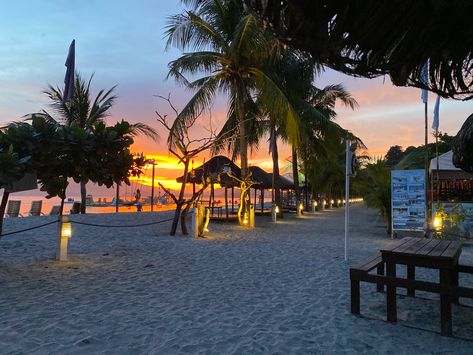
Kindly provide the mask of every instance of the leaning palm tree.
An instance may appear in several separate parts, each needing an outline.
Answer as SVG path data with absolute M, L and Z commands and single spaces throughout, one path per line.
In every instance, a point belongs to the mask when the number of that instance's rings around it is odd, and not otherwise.
M 65 101 L 62 89 L 50 85 L 44 92 L 49 98 L 51 102 L 50 105 L 54 113 L 52 115 L 45 111 L 43 113 L 50 117 L 57 117 L 56 121 L 63 125 L 70 126 L 76 125 L 86 129 L 91 128 L 98 123 L 104 122 L 109 115 L 111 109 L 117 97 L 114 93 L 115 85 L 107 91 L 101 89 L 92 102 L 90 86 L 94 75 L 91 75 L 88 81 L 84 80 L 80 73 L 76 73 L 74 85 L 74 95 L 70 101 Z M 132 135 L 137 135 L 142 134 L 152 139 L 157 139 L 158 135 L 154 128 L 142 123 L 131 124 Z M 87 193 L 85 180 L 80 182 L 81 198 L 81 213 L 86 213 L 86 199 Z
M 234 115 L 237 121 L 239 138 L 238 145 L 243 179 L 249 179 L 248 160 L 248 133 L 252 120 L 257 118 L 246 114 L 245 110 L 254 96 L 266 105 L 272 115 L 284 116 L 292 138 L 297 141 L 297 115 L 281 88 L 273 79 L 265 64 L 278 48 L 269 34 L 263 28 L 259 20 L 245 10 L 241 0 L 206 0 L 198 1 L 186 0 L 186 4 L 192 6 L 192 10 L 171 17 L 166 33 L 168 47 L 173 45 L 185 51 L 192 50 L 169 64 L 169 75 L 196 92 L 174 122 L 176 129 L 203 109 L 209 106 L 217 92 L 227 95 L 229 102 L 229 119 Z M 185 73 L 194 76 L 202 73 L 205 75 L 190 82 L 184 77 Z M 249 204 L 243 208 L 243 213 L 249 213 Z M 239 199 L 244 203 L 248 200 L 246 194 Z M 243 223 L 243 217 L 239 214 L 239 222 Z M 173 139 L 172 133 L 168 138 Z

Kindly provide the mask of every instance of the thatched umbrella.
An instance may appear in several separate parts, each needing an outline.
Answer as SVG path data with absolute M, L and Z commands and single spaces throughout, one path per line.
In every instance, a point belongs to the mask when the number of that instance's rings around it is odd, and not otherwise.
M 264 207 L 264 189 L 272 189 L 272 174 L 268 173 L 261 168 L 256 166 L 250 166 L 249 169 L 251 173 L 251 179 L 256 182 L 252 187 L 254 188 L 254 204 L 256 207 L 257 193 L 258 189 L 261 193 L 261 213 L 263 213 Z
M 452 159 L 454 166 L 463 170 L 470 173 L 473 173 L 473 113 L 466 120 L 457 134 L 454 140 L 452 148 L 453 153 L 453 157 Z
M 225 200 L 226 216 L 228 220 L 228 205 L 227 188 L 232 188 L 232 212 L 233 210 L 233 190 L 234 186 L 238 186 L 238 182 L 226 174 L 230 170 L 234 176 L 239 177 L 241 176 L 241 169 L 233 162 L 228 158 L 224 156 L 217 156 L 213 157 L 202 165 L 192 170 L 190 173 L 187 181 L 195 186 L 195 184 L 201 184 L 210 178 L 211 194 L 209 201 L 209 208 L 214 200 L 214 184 L 219 184 L 220 186 L 225 188 Z M 176 178 L 176 182 L 182 182 L 183 176 Z

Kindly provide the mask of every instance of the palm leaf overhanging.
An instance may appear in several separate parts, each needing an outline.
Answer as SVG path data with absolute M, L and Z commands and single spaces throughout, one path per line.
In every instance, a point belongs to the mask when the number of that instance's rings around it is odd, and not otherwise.
M 300 1 L 280 0 L 243 0 L 247 5 L 264 19 L 275 34 L 284 42 L 294 47 L 308 52 L 322 64 L 347 74 L 369 78 L 389 74 L 393 83 L 398 86 L 411 86 L 424 88 L 425 84 L 421 79 L 421 71 L 424 64 L 430 61 L 428 89 L 444 97 L 463 99 L 471 99 L 473 95 L 473 82 L 471 73 L 473 69 L 473 29 L 470 15 L 473 11 L 473 2 L 466 0 L 456 1 L 454 7 L 449 1 L 413 1 L 407 0 L 392 2 L 373 0 L 338 1 L 320 0 L 304 0 Z

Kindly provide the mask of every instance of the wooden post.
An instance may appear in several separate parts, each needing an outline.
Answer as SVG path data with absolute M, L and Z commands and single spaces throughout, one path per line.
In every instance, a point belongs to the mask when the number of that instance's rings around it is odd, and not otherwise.
M 234 212 L 234 186 L 232 186 L 231 191 L 231 196 L 232 200 L 231 198 L 232 204 L 232 208 L 231 210 L 233 214 Z
M 226 216 L 226 220 L 228 223 L 229 216 L 228 199 L 228 194 L 227 187 L 225 184 L 225 206 Z
M 150 207 L 151 211 L 153 211 L 154 201 L 154 190 L 155 172 L 155 163 L 153 159 L 152 168 L 152 179 L 151 196 L 151 203 Z
M 440 292 L 441 304 L 441 335 L 450 336 L 452 335 L 452 323 L 451 302 L 450 291 L 452 284 L 452 271 L 447 269 L 440 269 L 440 280 L 441 288 Z
M 356 314 L 360 314 L 360 281 L 356 280 L 351 280 L 351 313 Z
M 413 265 L 407 265 L 407 279 L 410 280 L 415 280 L 415 266 Z M 407 290 L 407 294 L 408 296 L 415 297 L 415 288 L 413 287 L 408 287 Z
M 386 298 L 387 306 L 387 322 L 397 322 L 397 316 L 396 293 L 396 287 L 392 286 L 387 286 Z M 386 263 L 387 273 L 387 277 L 396 277 L 396 263 L 389 261 Z
M 377 267 L 377 275 L 384 276 L 385 272 L 385 270 L 384 263 L 380 263 Z M 377 291 L 380 292 L 384 292 L 384 284 L 380 283 L 378 283 L 377 286 Z
M 265 212 L 264 211 L 264 188 L 262 188 L 261 191 L 261 213 Z
M 452 282 L 453 286 L 458 287 L 459 283 L 459 273 L 457 270 L 453 270 L 452 273 Z M 452 303 L 457 303 L 457 305 L 459 301 L 459 297 L 457 296 L 453 297 L 451 298 Z

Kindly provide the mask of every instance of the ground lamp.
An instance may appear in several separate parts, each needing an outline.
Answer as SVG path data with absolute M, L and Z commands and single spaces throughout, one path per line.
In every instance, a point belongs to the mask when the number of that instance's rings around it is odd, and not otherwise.
M 298 205 L 298 216 L 301 216 L 303 214 L 304 206 L 302 202 Z
M 442 229 L 443 221 L 440 215 L 438 214 L 436 214 L 435 219 L 434 217 L 433 224 L 434 228 L 436 231 L 440 231 Z
M 56 259 L 62 261 L 67 261 L 67 256 L 68 240 L 72 235 L 72 225 L 69 220 L 68 216 L 62 216 L 59 222 L 58 233 L 58 243 L 57 248 Z
M 334 201 L 332 198 L 330 201 L 329 208 L 333 208 L 334 202 Z
M 313 200 L 312 203 L 312 212 L 315 212 L 317 207 L 318 206 L 317 201 Z
M 274 204 L 273 203 L 272 214 L 272 221 L 275 222 L 277 221 L 277 214 L 278 214 L 280 210 L 279 211 L 279 206 Z

